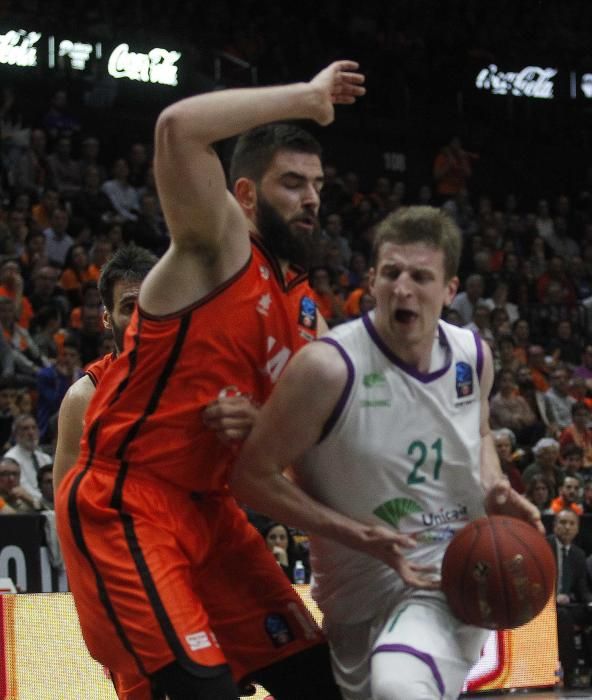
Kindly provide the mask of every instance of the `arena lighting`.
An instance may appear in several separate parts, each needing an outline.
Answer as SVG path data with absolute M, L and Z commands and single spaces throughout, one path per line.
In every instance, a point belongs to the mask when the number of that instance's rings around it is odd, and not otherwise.
M 554 97 L 553 90 L 554 86 L 553 79 L 559 71 L 553 68 L 544 68 L 536 66 L 528 66 L 517 72 L 499 72 L 497 65 L 491 64 L 479 72 L 475 81 L 475 86 L 479 89 L 490 91 L 494 94 L 501 95 L 511 94 L 517 96 L 523 96 L 544 99 L 550 99 Z
M 175 64 L 181 56 L 180 52 L 157 48 L 151 49 L 147 54 L 131 52 L 127 43 L 122 43 L 113 50 L 108 60 L 108 73 L 113 77 L 172 86 L 177 86 L 178 82 L 177 77 L 178 68 Z
M 37 66 L 37 48 L 35 45 L 41 37 L 41 33 L 19 29 L 21 30 L 12 30 L 0 35 L 0 63 L 5 64 L 23 67 L 32 67 Z

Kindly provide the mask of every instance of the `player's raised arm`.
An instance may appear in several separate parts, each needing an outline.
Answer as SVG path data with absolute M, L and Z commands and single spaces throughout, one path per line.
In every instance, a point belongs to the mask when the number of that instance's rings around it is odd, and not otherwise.
M 363 76 L 357 72 L 357 64 L 350 61 L 337 61 L 320 72 L 309 82 L 283 86 L 226 90 L 208 93 L 180 101 L 165 109 L 159 117 L 156 128 L 155 172 L 159 193 L 174 245 L 198 249 L 211 259 L 226 237 L 237 233 L 234 229 L 241 226 L 246 234 L 246 226 L 239 208 L 227 190 L 222 166 L 212 146 L 216 142 L 236 135 L 258 125 L 279 120 L 312 119 L 323 125 L 330 123 L 334 117 L 334 104 L 351 104 L 364 93 Z

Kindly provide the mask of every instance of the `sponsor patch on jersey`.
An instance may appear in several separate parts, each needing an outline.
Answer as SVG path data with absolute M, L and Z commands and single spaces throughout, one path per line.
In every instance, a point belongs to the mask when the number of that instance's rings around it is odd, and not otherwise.
M 261 277 L 265 280 L 268 280 L 270 276 L 270 272 L 268 268 L 264 265 L 260 265 L 259 269 Z
M 465 362 L 456 362 L 456 388 L 457 398 L 463 398 L 473 394 L 473 375 L 471 366 Z
M 257 304 L 256 310 L 259 314 L 267 316 L 268 315 L 272 303 L 272 299 L 270 293 L 264 293 L 260 298 Z
M 201 632 L 192 633 L 185 636 L 186 641 L 192 651 L 197 651 L 202 649 L 211 647 L 212 644 L 208 636 L 207 632 L 203 631 L 199 631 Z
M 285 645 L 294 640 L 294 635 L 288 624 L 287 620 L 281 614 L 273 613 L 267 616 L 264 623 L 266 632 L 275 647 L 280 647 Z
M 299 317 L 298 321 L 299 325 L 309 329 L 316 329 L 317 325 L 317 308 L 315 302 L 309 297 L 303 296 L 300 301 Z
M 386 384 L 386 380 L 384 374 L 380 372 L 374 372 L 364 375 L 363 379 L 363 383 L 365 387 L 370 388 L 377 386 L 382 386 Z

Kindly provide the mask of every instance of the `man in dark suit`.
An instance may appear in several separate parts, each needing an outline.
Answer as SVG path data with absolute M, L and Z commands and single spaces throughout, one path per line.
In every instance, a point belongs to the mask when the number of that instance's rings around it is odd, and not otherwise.
M 579 516 L 571 510 L 563 510 L 554 517 L 554 534 L 547 538 L 556 558 L 557 566 L 557 616 L 559 657 L 563 668 L 566 687 L 576 687 L 579 681 L 574 677 L 577 666 L 578 657 L 575 641 L 576 627 L 585 627 L 592 623 L 592 592 L 588 585 L 585 552 L 573 542 L 579 531 Z M 585 661 L 589 665 L 589 658 Z

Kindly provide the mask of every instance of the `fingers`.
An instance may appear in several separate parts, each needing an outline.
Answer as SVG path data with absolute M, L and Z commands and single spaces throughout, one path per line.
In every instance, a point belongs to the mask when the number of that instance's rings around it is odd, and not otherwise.
M 437 571 L 437 567 L 428 567 L 416 565 L 406 561 L 399 571 L 400 576 L 406 584 L 415 588 L 426 590 L 436 590 L 440 589 L 441 583 L 440 578 L 434 575 Z

